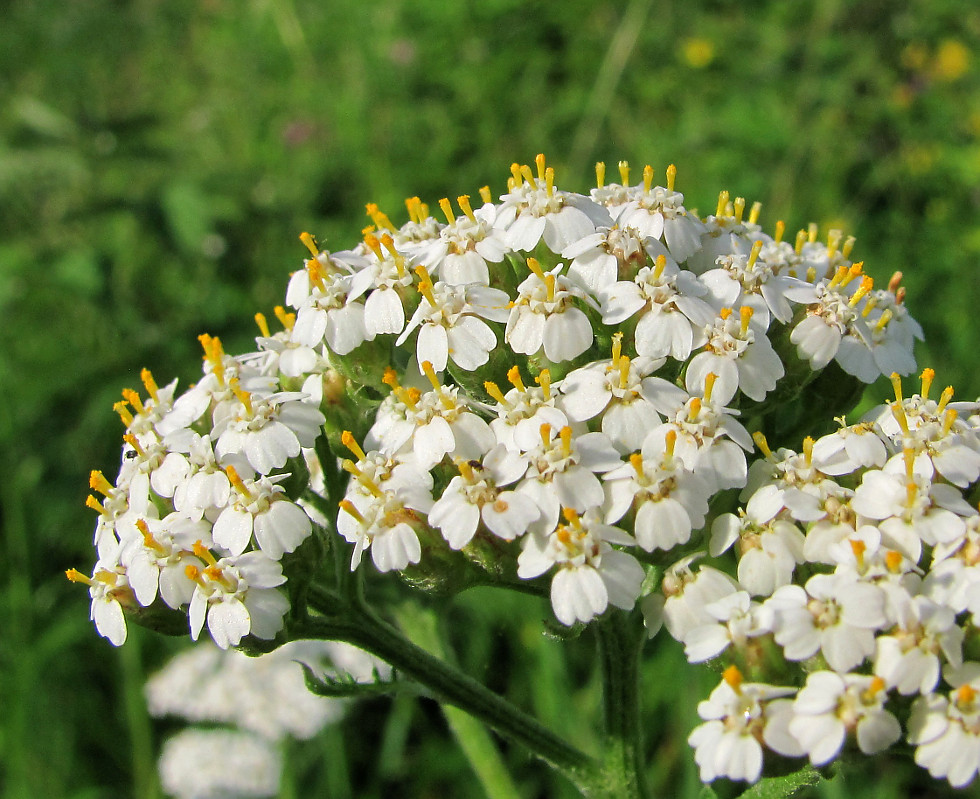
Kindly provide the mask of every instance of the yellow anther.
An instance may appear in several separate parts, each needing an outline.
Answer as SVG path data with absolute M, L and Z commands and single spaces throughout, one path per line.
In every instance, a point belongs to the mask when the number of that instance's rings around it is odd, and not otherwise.
M 888 550 L 885 555 L 885 563 L 886 567 L 891 573 L 896 574 L 900 573 L 902 564 L 904 559 L 902 554 L 895 550 Z
M 850 266 L 841 282 L 842 287 L 846 286 L 855 279 L 862 276 L 863 272 L 863 261 L 854 263 Z
M 618 332 L 612 335 L 611 348 L 612 364 L 614 368 L 618 368 L 619 360 L 621 356 L 623 332 Z
M 358 483 L 367 489 L 373 495 L 378 498 L 384 498 L 384 493 L 373 479 L 361 470 L 350 459 L 343 459 L 341 462 L 341 468 L 357 479 Z
M 601 189 L 605 184 L 605 178 L 606 166 L 604 162 L 600 161 L 595 163 L 596 187 Z
M 101 515 L 108 515 L 108 512 L 104 505 L 92 495 L 87 495 L 85 503 L 86 507 L 96 511 Z
M 816 441 L 811 436 L 806 436 L 803 440 L 803 453 L 807 467 L 812 467 L 813 448 Z
M 155 402 L 159 402 L 158 391 L 158 386 L 153 377 L 149 369 L 143 368 L 140 373 L 141 379 L 149 395 Z
M 432 386 L 433 390 L 440 391 L 442 387 L 441 383 L 438 378 L 430 361 L 426 360 L 421 363 L 421 367 L 425 376 L 426 376 Z
M 831 229 L 828 234 L 828 241 L 826 253 L 828 258 L 833 257 L 839 248 L 842 235 L 842 231 L 838 229 Z
M 439 203 L 440 207 L 446 218 L 449 225 L 451 225 L 456 221 L 456 216 L 452 209 L 451 204 L 448 198 L 440 198 Z
M 192 546 L 192 550 L 195 556 L 207 563 L 209 567 L 214 567 L 217 565 L 217 561 L 209 549 L 205 546 L 201 540 L 197 540 Z
M 243 406 L 246 414 L 250 417 L 255 413 L 251 402 L 251 394 L 241 388 L 237 377 L 229 380 L 229 387 Z
M 520 171 L 521 176 L 524 182 L 526 182 L 532 187 L 536 187 L 536 181 L 533 173 L 528 165 L 522 165 Z
M 495 400 L 504 407 L 509 409 L 511 405 L 506 399 L 497 384 L 491 381 L 485 381 L 484 386 L 485 390 L 489 396 Z
M 943 437 L 949 435 L 953 425 L 958 417 L 958 414 L 956 410 L 950 408 L 945 411 L 942 432 L 943 430 Z
M 113 404 L 113 409 L 120 417 L 123 423 L 128 429 L 134 421 L 134 417 L 127 407 L 125 402 L 120 401 Z
M 867 690 L 869 694 L 873 696 L 885 690 L 886 686 L 884 679 L 874 674 L 870 682 Z
M 618 161 L 618 168 L 621 179 L 621 184 L 624 186 L 629 186 L 630 168 L 628 161 Z
M 379 261 L 385 260 L 385 257 L 381 247 L 381 242 L 376 236 L 369 232 L 364 237 L 364 243 L 369 248 Z
M 254 317 L 256 323 L 260 331 L 260 333 L 263 337 L 267 338 L 271 337 L 271 333 L 265 315 L 260 312 L 257 312 Z
M 299 235 L 299 240 L 303 243 L 314 257 L 318 256 L 320 252 L 320 248 L 314 237 L 309 232 L 304 232 Z
M 189 564 L 184 567 L 185 576 L 193 582 L 200 584 L 202 579 L 201 576 L 201 571 L 199 567 L 194 564 Z
M 973 705 L 977 695 L 977 691 L 969 684 L 964 684 L 957 689 L 955 703 L 961 710 Z
M 730 196 L 727 190 L 720 191 L 715 216 L 719 218 L 725 216 Z
M 719 315 L 722 320 L 727 320 L 731 315 L 734 309 L 728 308 L 723 308 L 719 311 Z
M 760 254 L 763 244 L 763 240 L 756 240 L 753 244 L 747 260 L 747 266 L 750 267 L 754 266 Z
M 381 212 L 377 204 L 369 202 L 366 206 L 366 211 L 368 215 L 372 220 L 378 229 L 382 229 L 395 230 L 396 228 L 386 214 Z
M 900 404 L 903 400 L 901 376 L 898 373 L 893 371 L 889 376 L 890 381 L 891 381 L 896 399 Z
M 547 369 L 542 369 L 538 375 L 534 379 L 537 384 L 541 387 L 544 401 L 550 401 L 551 396 L 550 387 L 550 371 Z
M 620 389 L 625 389 L 629 386 L 630 362 L 630 358 L 627 356 L 621 356 L 619 360 L 620 384 Z
M 901 429 L 904 435 L 909 435 L 909 430 L 908 423 L 902 402 L 897 401 L 890 404 L 890 408 L 893 416 Z
M 475 482 L 474 470 L 468 461 L 462 458 L 456 457 L 453 459 L 456 466 L 461 475 L 467 482 L 471 483 Z
M 886 308 L 875 324 L 874 331 L 880 333 L 893 318 L 893 313 L 890 309 Z
M 273 310 L 276 317 L 285 330 L 290 331 L 295 323 L 296 318 L 296 314 L 292 312 L 287 313 L 284 307 L 280 305 L 276 305 Z
M 695 422 L 700 414 L 702 407 L 702 402 L 701 398 L 695 396 L 690 399 L 688 409 L 688 420 L 691 422 Z
M 565 519 L 570 525 L 578 530 L 581 530 L 581 523 L 579 514 L 574 508 L 568 507 L 562 507 L 562 514 Z
M 674 189 L 677 171 L 675 164 L 670 164 L 666 169 L 666 187 L 669 191 L 673 191 Z
M 774 237 L 774 241 L 778 243 L 781 242 L 784 235 L 786 226 L 782 220 L 778 220 L 775 225 Z
M 654 280 L 659 280 L 666 267 L 666 258 L 662 253 L 655 258 L 654 275 Z
M 869 295 L 861 312 L 862 318 L 867 318 L 877 305 L 879 301 L 875 295 Z M 892 313 L 887 309 L 889 315 L 889 319 L 891 318 L 890 314 Z
M 241 496 L 247 500 L 251 500 L 252 496 L 248 489 L 238 474 L 236 469 L 231 465 L 226 465 L 225 471 L 231 484 Z
M 562 451 L 564 456 L 568 457 L 571 453 L 572 430 L 570 426 L 566 425 L 560 430 L 560 435 L 562 442 Z
M 406 208 L 409 214 L 410 220 L 418 224 L 422 223 L 425 217 L 420 215 L 421 207 L 422 203 L 418 195 L 410 198 L 406 198 L 405 201 Z
M 858 539 L 849 539 L 849 543 L 859 568 L 863 568 L 864 564 L 864 557 L 867 547 L 865 543 Z
M 492 202 L 492 195 L 489 186 L 485 185 L 479 189 L 480 196 L 484 204 L 488 204 Z
M 926 366 L 920 375 L 921 386 L 920 390 L 920 394 L 923 399 L 928 399 L 932 383 L 935 377 L 935 370 Z
M 107 497 L 114 491 L 114 487 L 109 482 L 101 471 L 97 470 L 90 471 L 89 487 L 93 490 L 97 491 Z
M 742 197 L 736 197 L 733 203 L 734 216 L 737 222 L 742 223 L 746 200 Z
M 652 187 L 653 183 L 654 171 L 651 165 L 647 164 L 644 168 L 643 173 L 643 179 L 644 193 L 649 193 Z
M 513 365 L 507 374 L 507 377 L 514 387 L 524 394 L 527 390 L 520 375 L 520 371 L 517 365 Z
M 547 293 L 546 297 L 548 302 L 554 301 L 555 294 L 556 276 L 552 273 L 548 272 L 544 277 L 545 284 Z
M 796 235 L 794 246 L 795 252 L 800 255 L 804 246 L 807 240 L 807 234 L 805 230 L 799 230 Z
M 145 411 L 142 401 L 137 392 L 131 389 L 123 388 L 121 393 L 125 401 L 131 405 L 137 413 L 144 413 Z
M 749 224 L 753 225 L 757 224 L 762 208 L 762 203 L 758 201 L 754 201 L 751 207 L 749 217 Z
M 531 272 L 533 272 L 540 280 L 545 281 L 545 274 L 542 269 L 538 260 L 530 256 L 527 260 L 527 265 Z
M 132 448 L 140 457 L 147 458 L 147 453 L 145 449 L 134 435 L 128 433 L 123 435 L 123 440 L 132 447 Z
M 80 572 L 74 568 L 66 570 L 65 574 L 68 580 L 75 583 L 80 583 L 91 586 L 94 582 L 88 576 Z
M 366 521 L 364 517 L 356 507 L 350 500 L 345 498 L 339 502 L 339 506 L 343 511 L 347 513 L 360 523 L 366 525 Z
M 905 287 L 900 287 L 895 293 L 895 303 L 898 305 L 902 305 L 906 296 L 906 291 Z
M 732 689 L 737 694 L 741 694 L 741 685 L 743 681 L 743 677 L 739 669 L 733 664 L 726 668 L 723 674 L 723 679 Z
M 545 175 L 546 193 L 551 198 L 554 194 L 554 169 L 550 166 L 545 169 Z
M 510 167 L 511 176 L 514 181 L 516 185 L 520 185 L 522 181 L 521 166 L 517 162 L 513 162 Z
M 739 311 L 741 324 L 741 335 L 744 337 L 747 333 L 754 312 L 752 307 L 748 306 L 742 306 Z
M 704 384 L 704 401 L 709 402 L 711 401 L 711 396 L 718 376 L 714 373 L 709 372 L 705 377 Z
M 475 222 L 477 221 L 470 204 L 470 199 L 469 195 L 461 195 L 456 198 L 462 211 L 471 222 Z
M 552 426 L 546 422 L 540 425 L 539 432 L 543 446 L 546 448 L 550 446 L 552 438 Z
M 366 460 L 367 456 L 350 431 L 346 430 L 342 432 L 341 441 L 358 459 L 360 461 Z
M 856 242 L 856 239 L 852 234 L 845 239 L 843 247 L 841 249 L 841 253 L 844 258 L 848 258 L 853 249 Z
M 953 396 L 954 391 L 952 386 L 947 386 L 942 393 L 936 409 L 936 414 L 938 415 L 942 413 Z
M 555 535 L 562 544 L 569 547 L 572 543 L 571 533 L 567 527 L 563 525 L 559 525 L 555 531 Z
M 424 266 L 420 264 L 414 270 L 419 279 L 418 290 L 423 296 L 432 308 L 437 308 L 438 305 L 433 295 L 433 285 L 430 277 Z
M 858 288 L 852 296 L 848 303 L 851 308 L 855 307 L 873 288 L 874 282 L 870 276 L 866 276 L 862 279 Z
M 645 476 L 643 466 L 643 459 L 641 453 L 635 452 L 630 455 L 629 458 L 630 463 L 633 467 L 639 479 L 641 480 L 645 479 Z
M 545 155 L 542 153 L 538 153 L 535 158 L 535 162 L 539 179 L 543 180 L 545 179 L 546 163 Z
M 665 435 L 665 460 L 669 461 L 673 456 L 677 438 L 677 432 L 673 429 L 669 429 Z
M 818 225 L 812 221 L 808 226 L 807 230 L 807 234 L 808 242 L 812 243 L 816 242 L 818 234 Z
M 753 441 L 766 458 L 770 460 L 774 457 L 771 449 L 764 434 L 760 431 L 757 431 L 752 434 Z

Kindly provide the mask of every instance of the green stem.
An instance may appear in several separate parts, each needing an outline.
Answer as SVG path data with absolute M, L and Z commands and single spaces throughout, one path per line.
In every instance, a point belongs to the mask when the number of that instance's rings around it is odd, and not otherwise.
M 531 717 L 471 677 L 419 647 L 375 614 L 361 602 L 345 603 L 343 608 L 329 601 L 320 606 L 321 593 L 314 589 L 310 594 L 311 604 L 325 616 L 311 616 L 303 622 L 298 636 L 332 640 L 341 640 L 362 648 L 386 661 L 397 670 L 427 688 L 439 701 L 459 708 L 504 736 L 521 745 L 561 773 L 588 796 L 597 782 L 598 764 L 586 755 Z
M 605 783 L 597 796 L 615 797 L 619 799 L 643 799 L 648 796 L 643 752 L 639 694 L 639 655 L 646 636 L 643 627 L 633 615 L 615 610 L 593 625 L 598 644 L 603 692 L 605 730 L 604 763 Z

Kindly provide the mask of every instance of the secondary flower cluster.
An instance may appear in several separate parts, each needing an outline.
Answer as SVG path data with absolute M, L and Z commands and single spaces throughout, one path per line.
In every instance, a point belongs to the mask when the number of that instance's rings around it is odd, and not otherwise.
M 275 334 L 259 314 L 258 351 L 232 358 L 214 338 L 203 336 L 205 376 L 181 397 L 144 375 L 148 399 L 127 391 L 117 408 L 127 428 L 122 468 L 115 484 L 93 472 L 99 560 L 90 578 L 72 570 L 70 578 L 89 584 L 97 629 L 117 645 L 125 639 L 125 611 L 138 617 L 158 603 L 187 613 L 193 638 L 206 626 L 220 647 L 237 646 L 246 635 L 272 639 L 285 623 L 290 558 L 318 525 L 352 544 L 350 569 L 360 568 L 366 551 L 376 570 L 430 578 L 447 562 L 498 579 L 535 581 L 549 592 L 554 615 L 565 625 L 587 623 L 608 609 L 642 606 L 652 633 L 663 620 L 694 662 L 726 657 L 733 664 L 700 713 L 706 721 L 691 737 L 704 778 L 758 779 L 765 747 L 825 764 L 853 731 L 863 752 L 878 752 L 902 735 L 889 701 L 918 693 L 906 731 L 921 764 L 958 785 L 972 780 L 980 761 L 977 666 L 963 659 L 963 644 L 980 604 L 978 513 L 965 497 L 980 473 L 977 405 L 929 400 L 932 371 L 924 371 L 921 394 L 897 402 L 794 451 L 770 450 L 761 429 L 802 436 L 813 412 L 818 426 L 851 409 L 864 383 L 914 372 L 913 344 L 922 331 L 906 310 L 900 272 L 882 289 L 850 257 L 854 242 L 833 230 L 822 242 L 814 225 L 785 242 L 782 222 L 768 235 L 758 225 L 759 208 L 722 192 L 715 214 L 703 218 L 685 208 L 671 165 L 661 186 L 648 166 L 636 184 L 622 162 L 619 183 L 607 183 L 602 163 L 590 196 L 562 191 L 541 155 L 534 168 L 514 164 L 506 193 L 495 203 L 486 187 L 475 209 L 467 196 L 440 200 L 441 223 L 417 197 L 407 201 L 410 221 L 398 227 L 374 204 L 367 207 L 373 224 L 352 250 L 329 252 L 303 233 L 310 256 L 289 281 Z M 696 561 L 698 547 L 734 566 L 735 576 Z M 784 683 L 746 682 L 742 674 L 782 674 Z M 659 589 L 652 566 L 669 566 Z M 765 457 L 748 466 L 755 440 Z

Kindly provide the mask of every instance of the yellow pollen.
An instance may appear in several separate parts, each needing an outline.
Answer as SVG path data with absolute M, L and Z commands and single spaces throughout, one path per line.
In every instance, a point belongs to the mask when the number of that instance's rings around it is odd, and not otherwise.
M 777 243 L 781 242 L 785 231 L 785 224 L 783 220 L 778 220 L 775 225 L 774 240 Z
M 276 317 L 285 330 L 290 331 L 295 323 L 296 314 L 291 312 L 286 312 L 284 307 L 280 305 L 276 305 L 273 310 Z
M 731 315 L 734 309 L 728 308 L 722 308 L 719 313 L 720 318 L 723 320 L 727 320 Z
M 739 669 L 733 664 L 726 668 L 723 674 L 723 680 L 738 694 L 742 693 L 740 687 L 743 681 L 743 677 Z
M 665 460 L 670 460 L 673 456 L 677 438 L 677 432 L 673 429 L 669 429 L 665 435 Z
M 567 457 L 571 455 L 571 450 L 572 430 L 570 426 L 566 425 L 560 430 L 560 435 L 562 442 L 562 451 L 564 456 Z
M 807 235 L 805 230 L 801 230 L 797 232 L 794 247 L 796 254 L 802 254 L 802 249 L 807 239 Z
M 895 550 L 888 550 L 885 555 L 885 564 L 887 569 L 894 574 L 898 574 L 901 568 L 903 557 L 901 553 Z
M 655 260 L 654 279 L 657 280 L 661 277 L 666 266 L 666 258 L 663 254 L 659 254 Z
M 156 541 L 148 527 L 147 522 L 143 519 L 138 519 L 135 523 L 136 526 L 143 535 L 144 544 L 147 548 L 152 549 L 160 553 L 166 553 L 165 549 L 160 543 Z
M 123 423 L 127 428 L 131 426 L 134 420 L 133 414 L 129 411 L 125 402 L 120 401 L 113 404 L 113 409 L 120 417 Z
M 145 408 L 141 399 L 136 391 L 127 388 L 123 388 L 121 393 L 125 401 L 131 405 L 137 413 L 145 413 Z
M 750 267 L 754 266 L 760 254 L 763 244 L 763 240 L 758 240 L 753 243 L 747 262 L 747 266 Z
M 430 277 L 427 271 L 423 265 L 417 265 L 414 270 L 419 279 L 418 290 L 434 310 L 438 305 L 433 295 L 433 285 Z
M 851 308 L 855 307 L 873 288 L 873 279 L 869 276 L 865 276 L 862 280 L 860 285 L 850 299 L 848 303 Z
M 217 561 L 214 556 L 201 540 L 197 540 L 192 546 L 192 550 L 195 556 L 207 563 L 209 567 L 216 567 Z
M 92 495 L 88 495 L 85 502 L 86 507 L 96 511 L 102 515 L 108 515 L 108 512 L 104 505 Z
M 730 197 L 729 191 L 725 190 L 720 191 L 715 216 L 720 218 L 725 215 Z
M 612 362 L 613 368 L 618 368 L 618 363 L 621 355 L 623 332 L 618 332 L 612 335 L 611 348 Z
M 643 467 L 643 461 L 641 453 L 635 452 L 629 456 L 629 460 L 637 475 L 641 480 L 645 478 Z
M 511 406 L 504 396 L 497 384 L 491 381 L 484 381 L 484 388 L 488 395 L 504 407 L 509 409 Z
M 527 265 L 531 272 L 533 272 L 540 280 L 545 281 L 545 275 L 537 259 L 530 257 L 527 260 Z
M 644 166 L 643 175 L 643 179 L 644 193 L 648 194 L 649 193 L 653 183 L 654 171 L 650 164 Z
M 353 503 L 348 499 L 344 499 L 339 502 L 339 507 L 360 523 L 365 524 L 366 520 Z
M 342 431 L 341 442 L 361 461 L 366 460 L 367 456 L 352 434 L 349 430 Z
M 238 474 L 236 469 L 232 465 L 228 465 L 224 468 L 226 473 L 232 486 L 238 491 L 241 496 L 247 500 L 251 500 L 251 494 Z
M 514 387 L 524 394 L 527 390 L 520 375 L 520 371 L 517 365 L 513 365 L 507 374 L 507 377 Z
M 158 393 L 158 386 L 153 377 L 149 369 L 143 368 L 140 374 L 141 380 L 149 395 L 155 402 L 159 402 Z
M 544 401 L 550 401 L 550 370 L 546 369 L 542 369 L 540 373 L 535 378 L 535 382 L 541 387 Z
M 753 441 L 766 458 L 771 460 L 774 457 L 770 447 L 764 434 L 761 431 L 757 431 L 752 434 Z
M 448 198 L 441 198 L 439 202 L 440 207 L 446 217 L 448 224 L 451 225 L 455 222 L 456 216 L 452 209 L 450 202 Z
M 736 221 L 740 223 L 742 222 L 745 206 L 745 199 L 741 197 L 736 197 L 733 203 L 734 215 Z
M 123 435 L 123 440 L 133 448 L 140 457 L 146 457 L 147 455 L 146 451 L 142 446 L 134 435 L 128 433 Z
M 944 415 L 943 430 L 943 435 L 945 436 L 949 435 L 953 425 L 958 417 L 958 412 L 954 409 L 947 409 Z
M 379 261 L 383 261 L 385 258 L 381 248 L 381 244 L 378 238 L 369 232 L 364 237 L 364 243 L 375 255 Z
M 758 201 L 754 201 L 752 205 L 750 210 L 749 219 L 749 223 L 753 225 L 757 224 L 758 219 L 761 213 L 762 203 Z
M 326 290 L 323 279 L 322 263 L 316 258 L 306 260 L 305 265 L 308 274 L 308 278 L 311 284 L 322 291 Z
M 604 162 L 598 161 L 595 165 L 596 184 L 597 188 L 602 188 L 605 184 L 605 175 L 606 167 Z
M 260 331 L 260 333 L 263 337 L 267 338 L 271 337 L 271 333 L 265 315 L 260 312 L 257 312 L 254 317 L 256 323 Z
M 93 580 L 86 575 L 80 572 L 76 568 L 67 569 L 65 573 L 68 580 L 75 583 L 82 583 L 91 586 L 94 584 Z
M 815 441 L 812 437 L 806 436 L 803 441 L 803 451 L 807 467 L 812 467 L 812 462 L 813 448 Z
M 943 391 L 937 405 L 936 414 L 941 414 L 950 400 L 953 398 L 954 391 L 952 386 L 947 386 Z
M 185 565 L 185 575 L 193 582 L 200 584 L 201 580 L 201 572 L 198 566 L 191 564 Z
M 704 386 L 704 400 L 710 403 L 713 389 L 717 379 L 717 374 L 709 372 L 705 377 Z
M 674 187 L 676 178 L 677 170 L 675 164 L 669 164 L 666 170 L 666 188 L 670 191 L 674 191 Z
M 856 539 L 848 539 L 853 553 L 859 567 L 863 569 L 864 561 L 864 555 L 867 547 L 863 541 Z
M 923 399 L 928 399 L 929 394 L 935 375 L 935 370 L 926 366 L 923 370 L 920 376 L 921 384 L 920 394 Z
M 702 403 L 701 398 L 697 397 L 691 397 L 689 405 L 688 420 L 691 422 L 695 422 L 701 411 Z
M 846 275 L 840 285 L 843 287 L 847 285 L 852 281 L 862 275 L 863 271 L 863 261 L 852 264 L 851 266 L 847 271 Z
M 620 383 L 620 389 L 626 389 L 629 383 L 630 359 L 628 356 L 621 356 L 619 361 Z
M 741 326 L 741 335 L 745 336 L 748 330 L 754 311 L 750 306 L 744 306 L 740 308 Z
M 906 476 L 909 481 L 914 481 L 914 471 L 915 451 L 910 447 L 903 447 L 903 457 L 906 470 Z
M 101 471 L 97 470 L 90 471 L 89 487 L 108 497 L 113 490 L 113 486 L 109 482 Z
M 479 189 L 480 196 L 484 204 L 488 204 L 492 202 L 492 196 L 488 184 Z
M 230 589 L 232 587 L 231 582 L 220 568 L 213 566 L 209 566 L 204 570 L 204 574 L 213 581 L 221 583 L 225 587 Z
M 461 195 L 456 198 L 462 211 L 471 222 L 475 222 L 477 221 L 470 204 L 470 199 L 469 195 Z
M 621 183 L 624 187 L 629 185 L 630 169 L 628 161 L 618 161 L 618 168 L 621 179 Z
M 395 230 L 395 227 L 387 216 L 387 215 L 381 212 L 377 204 L 369 202 L 366 206 L 367 215 L 371 218 L 377 228 L 382 229 Z
M 543 180 L 545 179 L 546 163 L 546 159 L 543 153 L 536 154 L 535 161 L 536 167 L 539 179 Z
M 303 243 L 314 257 L 314 258 L 319 255 L 320 249 L 316 240 L 309 232 L 304 232 L 299 235 L 299 240 Z

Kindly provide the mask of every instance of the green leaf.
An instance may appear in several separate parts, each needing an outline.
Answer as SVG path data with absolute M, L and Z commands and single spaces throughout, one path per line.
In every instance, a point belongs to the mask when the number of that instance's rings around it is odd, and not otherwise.
M 815 785 L 822 780 L 822 775 L 809 765 L 795 772 L 782 776 L 764 778 L 741 794 L 739 799 L 785 799 L 794 796 L 804 789 Z
M 315 695 L 336 698 L 355 698 L 388 695 L 403 691 L 418 692 L 418 687 L 413 683 L 397 679 L 382 680 L 376 671 L 373 682 L 360 682 L 356 680 L 349 674 L 327 675 L 323 677 L 319 677 L 310 666 L 304 663 L 300 663 L 303 669 L 307 689 Z

